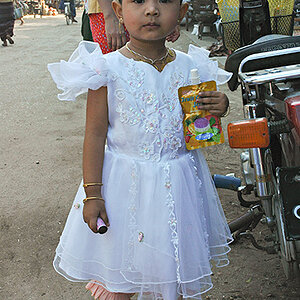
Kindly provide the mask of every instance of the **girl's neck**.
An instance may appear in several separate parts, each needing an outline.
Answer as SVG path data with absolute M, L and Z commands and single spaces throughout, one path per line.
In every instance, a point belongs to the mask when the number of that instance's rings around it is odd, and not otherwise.
M 133 39 L 129 41 L 128 46 L 133 50 L 138 53 L 154 60 L 161 57 L 165 54 L 166 54 L 167 49 L 165 45 L 165 40 L 152 42 L 148 42 L 133 40 Z

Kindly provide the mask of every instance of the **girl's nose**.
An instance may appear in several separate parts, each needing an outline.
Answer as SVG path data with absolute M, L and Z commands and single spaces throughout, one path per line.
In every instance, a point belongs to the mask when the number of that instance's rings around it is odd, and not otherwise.
M 146 16 L 158 16 L 159 14 L 158 2 L 159 1 L 151 0 L 146 3 L 148 4 L 145 11 Z

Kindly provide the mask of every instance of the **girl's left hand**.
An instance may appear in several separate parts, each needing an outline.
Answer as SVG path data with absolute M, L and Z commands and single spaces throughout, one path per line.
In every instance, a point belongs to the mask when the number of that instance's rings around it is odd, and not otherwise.
M 224 93 L 217 91 L 206 91 L 200 93 L 201 98 L 196 101 L 202 104 L 197 107 L 202 110 L 207 110 L 212 114 L 220 117 L 221 116 L 227 111 L 229 105 L 229 101 L 227 97 Z

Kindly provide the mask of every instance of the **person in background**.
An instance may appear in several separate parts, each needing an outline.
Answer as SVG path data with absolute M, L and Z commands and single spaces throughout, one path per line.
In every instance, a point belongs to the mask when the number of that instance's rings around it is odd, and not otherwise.
M 12 37 L 15 34 L 13 33 L 14 27 L 14 9 L 13 0 L 0 0 L 0 37 L 3 43 L 2 42 L 3 47 L 8 45 L 7 40 L 10 44 L 14 44 Z
M 127 31 L 122 24 L 119 27 L 119 22 L 112 8 L 111 4 L 112 0 L 88 0 L 88 10 L 91 30 L 93 38 L 93 41 L 98 43 L 100 47 L 103 54 L 110 53 L 108 52 L 114 51 L 122 47 L 129 39 L 129 35 Z
M 83 38 L 83 40 L 89 41 L 93 41 L 93 38 L 90 26 L 90 24 L 88 12 L 88 0 L 85 0 L 84 3 L 84 11 L 82 15 L 81 33 Z
M 16 7 L 19 8 L 21 13 L 17 16 L 15 14 L 15 20 L 20 20 L 20 24 L 18 25 L 23 25 L 24 23 L 23 15 L 24 17 L 23 5 L 22 1 L 16 0 L 14 0 L 15 4 Z
M 76 13 L 75 0 L 71 0 L 65 1 L 66 0 L 61 0 L 59 5 L 59 9 L 63 11 L 64 11 L 65 7 L 65 2 L 70 2 L 70 6 L 72 14 L 72 21 L 76 23 L 78 23 L 78 21 L 74 18 L 76 17 Z

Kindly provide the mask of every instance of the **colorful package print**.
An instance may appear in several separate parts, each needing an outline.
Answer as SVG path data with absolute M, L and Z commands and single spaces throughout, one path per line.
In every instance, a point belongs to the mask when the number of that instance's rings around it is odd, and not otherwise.
M 206 110 L 200 110 L 198 107 L 201 102 L 201 97 L 198 93 L 205 91 L 216 91 L 216 81 L 208 81 L 200 84 L 187 86 L 179 88 L 178 92 L 180 101 L 184 114 L 183 124 L 184 134 L 187 149 L 192 150 L 213 145 L 224 143 L 224 134 L 221 126 L 221 122 L 219 117 L 212 115 Z

